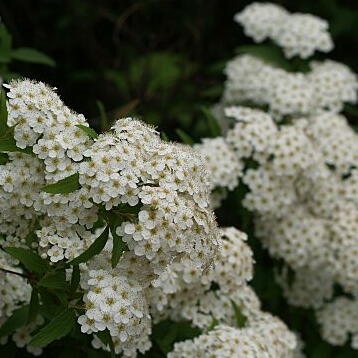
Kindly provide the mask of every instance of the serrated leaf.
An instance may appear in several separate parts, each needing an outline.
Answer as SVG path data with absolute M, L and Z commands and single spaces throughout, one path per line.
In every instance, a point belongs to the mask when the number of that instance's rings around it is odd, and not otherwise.
M 13 257 L 20 261 L 25 267 L 28 271 L 33 272 L 40 274 L 44 274 L 49 269 L 48 263 L 38 255 L 32 251 L 28 249 L 12 247 L 8 247 L 3 249 Z
M 215 138 L 216 137 L 221 136 L 222 132 L 219 124 L 217 120 L 210 110 L 205 107 L 201 107 L 201 110 L 205 116 L 207 120 L 211 136 Z
M 107 226 L 97 239 L 90 245 L 90 247 L 77 257 L 68 263 L 72 265 L 77 265 L 83 262 L 87 262 L 89 260 L 94 256 L 100 253 L 103 249 L 108 239 L 109 233 L 109 227 Z
M 35 346 L 45 346 L 52 342 L 61 338 L 67 335 L 71 330 L 75 323 L 76 317 L 72 309 L 66 309 L 55 317 L 32 338 L 29 344 Z
M 232 306 L 235 313 L 236 323 L 237 323 L 237 327 L 241 328 L 244 327 L 247 320 L 247 318 L 243 315 L 241 311 L 235 302 L 231 300 Z
M 65 194 L 70 193 L 77 190 L 81 187 L 79 183 L 79 175 L 80 174 L 76 173 L 63 179 L 58 181 L 58 182 L 48 185 L 42 188 L 42 191 L 53 194 Z
M 70 287 L 70 296 L 72 296 L 76 291 L 78 287 L 80 280 L 80 270 L 78 265 L 74 265 L 73 268 L 71 280 Z
M 55 62 L 52 58 L 45 54 L 37 50 L 31 48 L 27 48 L 23 47 L 25 48 L 18 48 L 14 50 L 12 50 L 11 55 L 12 58 L 18 60 L 25 62 L 40 64 L 47 65 L 53 67 L 57 64 Z
M 112 257 L 111 258 L 112 268 L 116 267 L 119 261 L 119 260 L 123 254 L 123 252 L 128 250 L 128 248 L 127 244 L 123 241 L 121 237 L 116 234 L 115 230 L 116 229 L 111 227 L 111 231 L 113 239 Z
M 67 286 L 65 270 L 59 270 L 61 271 L 56 271 L 50 272 L 43 277 L 38 283 L 39 286 L 45 287 L 53 289 L 64 290 Z
M 3 136 L 6 132 L 8 128 L 7 121 L 8 115 L 6 103 L 6 95 L 5 91 L 1 88 L 0 91 L 0 136 Z
M 39 301 L 38 290 L 35 288 L 32 289 L 32 290 L 29 308 L 28 314 L 27 323 L 30 323 L 35 320 L 39 311 Z
M 82 125 L 79 124 L 75 126 L 78 127 L 80 129 L 91 138 L 94 139 L 98 138 L 98 135 L 95 130 L 89 127 Z
M 29 308 L 28 304 L 14 311 L 13 312 L 12 314 L 5 322 L 0 328 L 0 337 L 9 335 L 15 331 L 17 329 L 26 324 L 28 316 Z
M 176 132 L 179 137 L 183 142 L 184 143 L 189 145 L 193 145 L 195 143 L 193 139 L 186 133 L 180 129 L 176 129 Z

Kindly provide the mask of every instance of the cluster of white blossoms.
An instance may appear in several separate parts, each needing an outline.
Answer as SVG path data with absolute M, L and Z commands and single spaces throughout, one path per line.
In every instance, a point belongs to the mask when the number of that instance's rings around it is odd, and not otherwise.
M 306 73 L 288 72 L 249 55 L 240 55 L 228 64 L 226 69 L 227 79 L 224 95 L 217 116 L 225 122 L 224 137 L 220 138 L 237 157 L 237 162 L 244 166 L 239 179 L 248 189 L 242 204 L 254 213 L 256 235 L 273 257 L 285 263 L 284 269 L 277 273 L 277 278 L 289 303 L 298 306 L 315 308 L 324 339 L 333 344 L 342 345 L 352 336 L 351 345 L 357 349 L 357 318 L 351 312 L 358 308 L 358 136 L 340 112 L 346 102 L 356 103 L 358 86 L 357 76 L 346 66 L 330 60 L 309 63 L 310 71 Z M 333 46 L 322 46 L 328 37 L 326 24 L 320 20 L 304 15 L 290 15 L 281 8 L 271 4 L 253 4 L 236 16 L 248 35 L 259 41 L 270 38 L 283 48 L 287 56 L 300 53 L 302 58 L 311 55 L 316 48 L 327 51 Z M 309 48 L 303 49 L 298 42 L 291 37 L 289 50 L 283 38 L 289 38 L 290 31 L 296 33 Z M 334 289 L 338 285 L 343 293 L 337 297 Z M 286 34 L 282 31 L 285 21 L 287 25 Z M 306 28 L 299 26 L 300 21 L 307 24 Z
M 244 206 L 255 213 L 256 234 L 273 257 L 284 261 L 294 272 L 294 279 L 291 283 L 287 270 L 278 274 L 278 281 L 282 286 L 286 297 L 291 304 L 321 310 L 334 296 L 333 286 L 338 283 L 344 292 L 353 298 L 353 302 L 358 303 L 358 242 L 357 238 L 358 226 L 358 136 L 352 129 L 343 115 L 327 112 L 295 120 L 287 124 L 277 124 L 267 113 L 246 107 L 228 107 L 225 112 L 227 116 L 234 119 L 233 126 L 222 139 L 226 141 L 240 164 L 250 159 L 254 163 L 244 169 L 241 181 L 249 188 L 243 202 Z M 332 328 L 323 327 L 323 332 L 331 332 Z M 321 320 L 323 325 L 331 321 Z M 322 333 L 325 339 L 328 333 Z
M 328 22 L 313 15 L 296 13 L 290 14 L 283 8 L 277 5 L 269 3 L 252 3 L 246 7 L 243 11 L 235 15 L 234 19 L 243 26 L 246 35 L 253 38 L 257 42 L 261 42 L 267 39 L 271 40 L 284 49 L 286 57 L 298 56 L 302 58 L 307 58 L 314 54 L 317 50 L 325 52 L 329 52 L 333 47 L 333 43 L 330 35 L 328 31 Z
M 146 292 L 147 287 L 153 277 L 148 262 L 131 252 L 125 252 L 115 269 L 111 269 L 111 261 L 112 245 L 109 241 L 103 251 L 86 264 L 82 265 L 81 285 L 85 292 L 83 300 L 86 308 L 85 313 L 78 318 L 82 333 L 89 334 L 108 330 L 112 338 L 116 354 L 122 353 L 127 357 L 135 357 L 139 350 L 142 354 L 151 347 L 150 337 L 152 324 Z M 94 335 L 93 346 L 97 348 L 110 349 Z
M 248 102 L 266 106 L 271 114 L 278 119 L 288 115 L 297 117 L 316 114 L 326 110 L 337 112 L 342 110 L 344 103 L 356 103 L 358 84 L 357 77 L 346 65 L 330 60 L 320 62 L 314 61 L 310 63 L 310 70 L 306 73 L 293 73 L 274 66 L 250 55 L 245 54 L 236 57 L 228 63 L 225 71 L 227 78 L 223 101 L 228 104 L 236 104 Z
M 127 118 L 118 120 L 107 134 L 93 135 L 84 117 L 73 112 L 65 106 L 53 89 L 44 84 L 22 79 L 5 86 L 8 90 L 8 135 L 14 137 L 14 144 L 10 145 L 4 164 L 0 165 L 0 184 L 1 212 L 0 219 L 1 247 L 30 247 L 54 265 L 74 259 L 86 250 L 100 234 L 95 227 L 106 224 L 110 226 L 109 243 L 121 239 L 126 251 L 122 256 L 116 270 L 111 268 L 110 260 L 104 259 L 106 266 L 99 268 L 99 263 L 82 267 L 88 274 L 83 274 L 87 281 L 81 283 L 85 293 L 86 312 L 79 320 L 83 331 L 88 333 L 109 330 L 118 351 L 135 358 L 138 350 L 144 353 L 150 346 L 151 318 L 149 314 L 149 306 L 143 290 L 152 283 L 159 287 L 164 284 L 167 267 L 184 262 L 201 274 L 211 264 L 216 252 L 219 233 L 214 215 L 209 207 L 210 195 L 210 184 L 205 167 L 196 152 L 189 147 L 162 141 L 154 129 L 137 120 Z M 12 298 L 5 289 L 3 311 L 10 313 L 11 303 L 17 300 L 17 291 L 11 292 Z M 58 184 L 63 192 L 53 193 L 47 188 Z M 5 279 L 16 286 L 18 277 Z M 95 340 L 94 344 L 97 348 L 101 344 Z
M 248 54 L 242 54 L 227 63 L 225 72 L 227 76 L 223 102 L 227 104 L 242 104 L 246 102 L 267 107 L 270 114 L 279 120 L 286 116 L 298 117 L 317 114 L 327 110 L 336 113 L 342 110 L 344 103 L 357 103 L 358 78 L 346 65 L 330 60 L 308 62 L 309 71 L 305 73 L 295 72 L 289 72 L 278 64 L 257 58 Z M 326 22 L 311 15 L 301 14 L 289 14 L 279 6 L 265 3 L 254 3 L 235 16 L 235 20 L 243 26 L 246 34 L 254 38 L 255 42 L 260 42 L 267 38 L 272 40 L 283 49 L 287 58 L 296 55 L 307 59 L 316 50 L 328 52 L 334 47 L 327 31 L 328 27 Z
M 352 347 L 358 350 L 358 300 L 354 300 L 344 297 L 340 297 L 328 304 L 317 314 L 318 320 L 322 326 L 322 335 L 327 341 L 334 345 L 343 345 L 348 341 L 350 334 L 352 338 Z
M 223 183 L 230 188 L 236 187 L 243 166 L 224 139 L 204 140 L 202 146 L 211 151 L 206 160 L 199 155 L 202 149 L 162 141 L 154 129 L 136 120 L 128 118 L 118 120 L 109 132 L 98 136 L 89 127 L 84 117 L 69 110 L 52 89 L 42 83 L 23 80 L 8 84 L 8 132 L 14 139 L 0 168 L 0 191 L 2 210 L 0 218 L 1 247 L 32 248 L 54 267 L 73 260 L 91 246 L 97 238 L 108 236 L 104 249 L 88 261 L 80 264 L 81 314 L 77 319 L 83 333 L 92 335 L 94 348 L 111 349 L 100 338 L 103 331 L 109 332 L 116 353 L 132 358 L 151 349 L 152 324 L 168 318 L 177 321 L 185 320 L 206 332 L 213 323 L 236 327 L 238 314 L 242 315 L 242 327 L 231 328 L 247 338 L 234 342 L 238 351 L 250 345 L 264 355 L 268 352 L 274 357 L 293 356 L 297 343 L 295 336 L 277 319 L 261 311 L 259 299 L 247 283 L 253 276 L 253 254 L 246 242 L 246 235 L 233 228 L 219 230 L 210 207 L 210 191 Z M 30 288 L 22 277 L 1 272 L 6 288 L 0 294 L 5 297 L 1 303 L 2 322 L 15 308 L 30 301 Z M 40 316 L 36 321 L 17 330 L 12 337 L 19 347 L 26 346 L 31 353 L 40 354 L 42 349 L 30 346 L 31 332 L 42 323 Z M 113 251 L 119 240 L 124 249 L 117 263 L 113 266 Z M 222 171 L 216 172 L 215 163 L 227 162 Z M 209 179 L 205 162 L 216 175 Z M 67 282 L 71 276 L 71 269 L 67 268 Z M 50 192 L 56 187 L 61 189 L 58 193 Z M 257 133 L 257 144 L 263 138 Z M 6 269 L 6 265 L 1 262 L 0 268 Z M 12 291 L 7 290 L 11 283 Z
M 224 188 L 228 188 L 228 191 L 234 189 L 238 184 L 238 178 L 241 177 L 243 168 L 243 163 L 239 162 L 234 154 L 226 142 L 222 137 L 217 137 L 215 138 L 206 138 L 202 139 L 202 143 L 194 145 L 194 149 L 201 155 L 203 162 L 211 174 L 210 180 L 212 193 L 211 204 L 213 208 L 220 206 L 221 200 L 225 198 L 227 194 L 226 190 L 224 191 L 220 189 Z
M 173 352 L 168 354 L 168 358 L 214 357 L 232 358 L 251 357 L 284 358 L 297 358 L 301 356 L 299 351 L 295 351 L 296 343 L 296 338 L 292 333 L 288 332 L 286 326 L 278 319 L 266 313 L 257 321 L 252 322 L 248 327 L 241 329 L 224 325 L 217 326 L 211 331 L 192 340 L 176 343 Z
M 150 292 L 153 316 L 158 320 L 169 318 L 175 321 L 189 321 L 193 325 L 202 329 L 204 333 L 196 339 L 175 344 L 174 350 L 167 357 L 185 357 L 202 356 L 205 352 L 206 356 L 240 357 L 243 352 L 247 354 L 255 352 L 258 357 L 296 357 L 300 350 L 296 337 L 279 319 L 261 311 L 260 302 L 255 293 L 248 284 L 253 274 L 253 263 L 252 252 L 246 242 L 246 235 L 234 228 L 221 228 L 220 248 L 214 264 L 202 276 L 197 270 L 188 268 L 185 262 L 181 265 L 173 265 L 168 269 L 167 286 L 163 288 L 153 287 Z M 222 335 L 221 344 L 217 346 L 217 334 Z M 231 332 L 225 339 L 225 332 Z

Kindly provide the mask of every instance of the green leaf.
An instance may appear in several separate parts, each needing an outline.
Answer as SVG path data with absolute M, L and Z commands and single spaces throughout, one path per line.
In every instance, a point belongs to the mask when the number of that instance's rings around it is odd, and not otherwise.
M 195 143 L 193 139 L 186 133 L 180 129 L 176 129 L 176 132 L 179 137 L 183 142 L 184 143 L 189 145 L 193 145 Z
M 237 324 L 237 327 L 241 328 L 244 327 L 247 320 L 247 318 L 243 315 L 241 311 L 238 307 L 236 303 L 232 300 L 231 301 L 232 305 L 234 310 Z
M 208 122 L 208 124 L 211 136 L 215 138 L 216 137 L 221 136 L 222 134 L 221 128 L 217 120 L 210 110 L 205 107 L 201 107 L 201 110 L 202 112 L 205 116 Z
M 29 308 L 28 315 L 27 323 L 30 323 L 35 320 L 39 311 L 39 301 L 38 290 L 35 288 L 32 289 L 32 290 Z
M 5 322 L 0 328 L 0 337 L 9 335 L 15 331 L 17 329 L 26 324 L 28 316 L 29 308 L 28 304 L 14 311 L 13 312 L 12 314 Z
M 287 71 L 292 71 L 292 67 L 289 61 L 285 57 L 281 49 L 277 47 L 270 45 L 248 45 L 244 46 L 240 46 L 236 51 L 240 54 L 247 54 L 257 58 L 273 66 L 281 68 Z
M 50 272 L 43 277 L 38 283 L 39 286 L 45 287 L 53 289 L 65 290 L 67 286 L 65 270 L 61 270 L 59 271 L 54 271 Z
M 86 262 L 94 256 L 100 253 L 103 249 L 108 239 L 109 231 L 109 226 L 107 226 L 101 234 L 90 246 L 87 250 L 86 250 L 80 255 L 71 261 L 68 263 L 72 265 L 77 265 L 83 262 Z
M 38 286 L 39 295 L 40 293 L 41 301 L 42 305 L 40 307 L 40 311 L 43 316 L 47 319 L 50 320 L 54 317 L 62 310 L 66 307 L 63 306 L 62 300 L 55 294 L 58 292 L 54 292 L 47 288 L 39 287 Z
M 70 193 L 77 190 L 81 187 L 79 183 L 79 175 L 80 174 L 76 173 L 63 179 L 53 184 L 48 185 L 42 188 L 42 191 L 53 194 L 65 194 Z
M 47 262 L 38 255 L 32 251 L 28 249 L 13 247 L 8 247 L 3 249 L 13 257 L 20 261 L 25 267 L 28 271 L 33 272 L 40 274 L 43 274 L 48 271 L 49 266 Z
M 1 88 L 0 91 L 0 136 L 3 136 L 6 132 L 8 128 L 7 121 L 8 115 L 6 103 L 6 95 L 5 91 Z
M 115 229 L 114 227 L 114 230 L 111 226 L 111 231 L 113 239 L 113 245 L 111 261 L 112 265 L 112 269 L 116 267 L 123 253 L 123 252 L 128 250 L 128 248 L 127 244 L 123 241 L 121 237 L 116 234 Z
M 81 130 L 91 138 L 94 139 L 98 138 L 98 135 L 95 130 L 89 127 L 82 125 L 79 124 L 75 126 L 81 129 Z
M 72 296 L 76 291 L 78 287 L 80 280 L 80 270 L 78 265 L 74 265 L 73 268 L 71 280 L 70 287 L 70 296 Z
M 53 67 L 56 65 L 55 61 L 50 57 L 43 53 L 37 50 L 30 48 L 18 48 L 14 50 L 13 50 L 11 54 L 11 57 L 16 60 L 20 60 L 20 61 L 33 63 L 47 65 Z
M 72 309 L 66 309 L 55 317 L 32 338 L 29 344 L 35 346 L 45 346 L 52 342 L 61 338 L 67 335 L 71 330 L 75 323 L 76 317 Z

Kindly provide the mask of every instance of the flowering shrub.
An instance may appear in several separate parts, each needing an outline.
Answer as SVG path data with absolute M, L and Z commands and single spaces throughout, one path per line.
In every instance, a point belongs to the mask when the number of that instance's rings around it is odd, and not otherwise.
M 260 357 L 295 357 L 300 348 L 296 337 L 279 319 L 261 311 L 259 300 L 248 284 L 254 274 L 252 253 L 246 242 L 246 235 L 233 228 L 218 229 L 214 215 L 209 206 L 211 183 L 200 157 L 188 146 L 162 141 L 155 129 L 137 120 L 129 118 L 119 119 L 107 133 L 98 135 L 88 124 L 83 115 L 77 114 L 64 105 L 54 90 L 40 82 L 21 80 L 4 85 L 9 91 L 1 93 L 0 132 L 0 192 L 2 209 L 0 219 L 1 242 L 0 271 L 0 335 L 2 344 L 11 338 L 19 348 L 24 347 L 32 354 L 40 355 L 46 346 L 58 339 L 83 339 L 83 335 L 90 335 L 93 347 L 130 357 L 150 351 L 154 341 L 167 354 L 175 342 L 165 343 L 153 330 L 153 325 L 170 322 L 176 327 L 184 322 L 195 329 L 189 339 L 199 335 L 194 342 L 203 342 L 204 346 L 198 345 L 198 354 L 202 348 L 214 355 L 218 348 L 214 341 L 227 334 L 222 351 L 235 347 L 231 354 L 239 355 L 241 350 L 259 353 Z M 176 346 L 171 356 L 181 355 L 181 348 L 193 343 L 186 342 Z M 207 335 L 215 340 L 204 348 Z
M 217 167 L 227 168 L 226 159 L 235 154 L 239 171 L 235 170 L 235 163 L 230 163 L 232 170 L 226 176 L 226 180 L 218 180 L 216 184 L 222 192 L 235 186 L 239 180 L 230 176 L 236 172 L 247 192 L 242 204 L 254 213 L 256 234 L 272 256 L 284 262 L 286 266 L 277 273 L 277 278 L 289 303 L 298 306 L 315 309 L 323 338 L 333 345 L 344 345 L 352 337 L 351 346 L 357 350 L 358 332 L 357 320 L 358 284 L 358 242 L 357 235 L 358 201 L 357 192 L 358 136 L 351 127 L 346 117 L 340 113 L 346 102 L 357 103 L 358 77 L 345 65 L 330 60 L 289 62 L 276 47 L 247 47 L 244 52 L 228 63 L 225 71 L 227 76 L 225 91 L 219 110 L 225 131 L 224 137 L 206 140 L 196 148 L 207 157 L 207 162 L 215 161 Z M 304 59 L 310 56 L 317 50 L 327 52 L 333 47 L 326 22 L 311 15 L 291 14 L 277 5 L 254 3 L 235 16 L 235 20 L 243 26 L 245 33 L 258 42 L 268 38 L 281 47 L 287 59 L 297 55 Z M 218 156 L 209 149 L 209 141 L 221 143 L 221 149 L 232 153 L 226 154 L 221 167 L 217 160 Z M 342 293 L 338 294 L 334 287 L 340 287 Z

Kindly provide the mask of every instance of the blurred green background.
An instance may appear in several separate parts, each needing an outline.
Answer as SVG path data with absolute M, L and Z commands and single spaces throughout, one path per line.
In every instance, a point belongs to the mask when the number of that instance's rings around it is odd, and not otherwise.
M 220 99 L 225 78 L 223 72 L 226 61 L 233 57 L 237 47 L 252 43 L 244 35 L 241 28 L 233 22 L 233 15 L 252 1 L 212 0 L 102 0 L 98 1 L 72 0 L 0 0 L 0 14 L 3 22 L 12 36 L 13 47 L 30 47 L 42 51 L 56 61 L 55 67 L 16 61 L 10 63 L 10 70 L 30 78 L 40 80 L 58 88 L 58 92 L 69 107 L 85 115 L 93 127 L 99 130 L 103 127 L 98 103 L 102 104 L 110 120 L 123 116 L 135 115 L 150 123 L 154 124 L 171 139 L 179 139 L 175 130 L 179 127 L 196 140 L 211 134 L 201 108 L 215 104 Z M 249 233 L 257 263 L 254 285 L 262 300 L 264 308 L 282 317 L 291 328 L 300 331 L 307 345 L 307 358 L 357 358 L 358 354 L 347 347 L 333 348 L 320 340 L 312 312 L 288 307 L 282 298 L 280 290 L 274 283 L 272 268 L 274 264 L 253 236 L 252 215 L 243 209 L 240 204 L 244 189 L 240 187 L 231 194 L 217 214 L 221 225 L 234 225 Z M 350 0 L 302 0 L 298 1 L 273 1 L 294 12 L 312 13 L 328 20 L 336 47 L 328 57 L 346 64 L 358 73 L 358 2 Z

